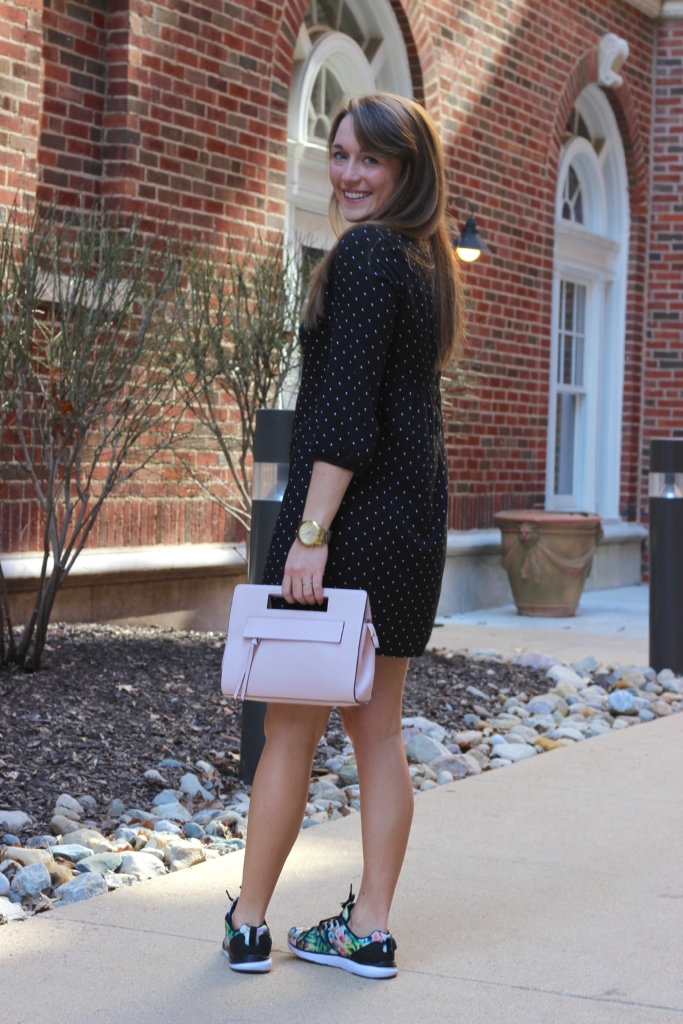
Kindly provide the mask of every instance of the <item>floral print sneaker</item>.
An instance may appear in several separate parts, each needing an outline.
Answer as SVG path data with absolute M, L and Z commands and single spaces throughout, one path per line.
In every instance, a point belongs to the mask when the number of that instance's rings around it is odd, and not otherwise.
M 342 912 L 338 916 L 320 921 L 318 925 L 308 929 L 292 927 L 288 934 L 288 947 L 293 954 L 303 959 L 316 963 L 343 969 L 366 978 L 382 979 L 396 976 L 397 968 L 394 958 L 396 943 L 389 932 L 375 931 L 366 937 L 358 937 L 350 929 L 348 923 L 355 900 L 351 887 L 348 899 L 342 905 Z
M 223 953 L 228 959 L 231 970 L 245 973 L 268 973 L 272 966 L 271 952 L 272 940 L 270 931 L 265 921 L 260 927 L 244 925 L 237 929 L 233 926 L 232 917 L 239 898 L 235 898 L 225 916 L 225 936 L 222 946 Z M 232 899 L 229 893 L 227 898 Z

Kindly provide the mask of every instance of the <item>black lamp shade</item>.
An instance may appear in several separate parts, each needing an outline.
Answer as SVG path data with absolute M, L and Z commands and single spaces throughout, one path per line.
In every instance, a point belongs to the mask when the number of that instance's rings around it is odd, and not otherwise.
M 453 238 L 453 247 L 456 248 L 475 250 L 485 253 L 489 253 L 490 249 L 478 233 L 475 217 L 471 215 L 467 220 L 463 229 L 459 236 Z

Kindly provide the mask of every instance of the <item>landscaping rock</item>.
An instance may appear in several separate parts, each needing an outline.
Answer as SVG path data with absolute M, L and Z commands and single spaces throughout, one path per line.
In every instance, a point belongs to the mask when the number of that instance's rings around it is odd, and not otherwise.
M 164 802 L 157 810 L 163 814 L 164 819 L 184 823 L 188 822 L 193 819 L 191 814 L 179 801 L 173 802 Z
M 32 819 L 28 814 L 20 810 L 0 809 L 0 827 L 5 831 L 11 832 L 16 834 L 31 825 Z
M 31 898 L 38 899 L 42 893 L 50 890 L 52 884 L 49 872 L 45 864 L 36 862 L 20 868 L 15 875 L 11 883 L 11 892 L 19 899 Z
M 0 896 L 0 925 L 8 924 L 13 922 L 25 920 L 27 913 L 19 903 L 13 903 L 7 898 Z
M 538 670 L 547 670 L 560 663 L 559 660 L 550 655 L 533 651 L 528 651 L 516 657 L 513 661 L 514 664 Z
M 97 844 L 105 839 L 104 835 L 98 830 L 87 828 L 82 828 L 69 833 L 68 838 L 69 846 L 74 844 L 86 846 L 92 849 L 93 845 Z
M 156 857 L 150 853 L 136 852 L 122 854 L 120 868 L 121 872 L 131 875 L 141 881 L 161 876 L 166 873 L 163 863 Z
M 118 798 L 111 801 L 107 808 L 107 814 L 112 818 L 117 818 L 124 814 L 126 809 L 125 804 Z
M 406 755 L 408 759 L 420 762 L 428 763 L 436 758 L 446 756 L 452 756 L 444 745 L 431 737 L 421 734 L 417 734 L 409 739 L 405 747 Z
M 108 892 L 108 886 L 106 881 L 100 874 L 85 872 L 75 876 L 69 881 L 59 886 L 54 892 L 55 898 L 66 904 L 71 904 Z
M 504 743 L 500 744 L 496 744 L 493 752 L 496 758 L 501 758 L 509 762 L 515 762 L 520 761 L 532 756 L 536 756 L 536 752 L 533 746 L 525 744 L 517 744 Z M 494 763 L 492 759 L 491 765 Z
M 608 699 L 609 709 L 617 714 L 631 714 L 635 715 L 637 712 L 634 701 L 634 697 L 628 690 L 621 689 L 611 692 Z
M 50 821 L 50 828 L 55 835 L 67 835 L 73 832 L 78 832 L 81 828 L 81 824 L 77 821 L 71 819 L 62 814 L 55 814 Z
M 173 840 L 164 847 L 163 854 L 163 860 L 171 873 L 188 868 L 202 862 L 206 859 L 204 848 L 196 841 L 192 842 L 185 840 Z
M 54 857 L 61 856 L 75 864 L 84 858 L 92 855 L 92 851 L 90 847 L 80 844 L 64 844 L 62 845 L 56 845 L 51 848 L 51 852 Z
M 211 801 L 214 799 L 213 793 L 206 789 L 196 775 L 192 773 L 186 773 L 179 779 L 179 787 L 185 793 L 191 796 L 200 796 L 202 800 Z
M 57 798 L 55 806 L 55 812 L 65 814 L 68 818 L 75 814 L 78 821 L 81 819 L 84 813 L 84 808 L 80 803 L 68 794 L 64 793 Z M 70 814 L 66 812 L 71 812 Z
M 338 773 L 341 780 L 347 785 L 354 785 L 358 784 L 358 770 L 356 764 L 345 764 L 340 768 Z
M 65 864 L 57 863 L 50 872 L 52 887 L 55 888 L 71 880 L 74 876 L 74 872 Z
M 526 708 L 530 715 L 534 716 L 535 715 L 541 716 L 546 715 L 551 715 L 555 709 L 556 703 L 544 697 L 537 697 L 529 701 Z
M 24 866 L 36 863 L 43 863 L 49 870 L 54 863 L 53 852 L 49 850 L 30 848 L 10 847 L 6 849 L 4 856 L 8 859 L 15 861 Z
M 8 879 L 6 875 L 2 872 L 0 872 L 0 897 L 7 897 L 10 891 L 10 884 Z
M 546 736 L 539 736 L 535 741 L 534 745 L 541 748 L 544 751 L 549 751 L 564 746 L 558 741 Z
M 670 705 L 666 701 L 658 700 L 649 705 L 649 709 L 653 714 L 659 717 L 669 715 L 673 713 Z
M 437 780 L 440 772 L 445 771 L 450 772 L 454 780 L 465 778 L 469 774 L 471 774 L 468 763 L 462 760 L 465 755 L 452 754 L 448 753 L 432 760 L 430 766 L 437 776 Z
M 78 871 L 95 873 L 99 875 L 103 875 L 107 872 L 115 872 L 121 867 L 122 855 L 118 853 L 107 852 L 109 853 L 100 853 L 81 859 L 76 866 Z

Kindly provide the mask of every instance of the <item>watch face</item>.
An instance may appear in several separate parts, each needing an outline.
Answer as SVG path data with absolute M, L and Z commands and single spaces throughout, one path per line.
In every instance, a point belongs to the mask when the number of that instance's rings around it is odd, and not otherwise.
M 304 545 L 311 545 L 315 543 L 318 537 L 318 527 L 312 522 L 304 522 L 299 529 L 299 538 Z

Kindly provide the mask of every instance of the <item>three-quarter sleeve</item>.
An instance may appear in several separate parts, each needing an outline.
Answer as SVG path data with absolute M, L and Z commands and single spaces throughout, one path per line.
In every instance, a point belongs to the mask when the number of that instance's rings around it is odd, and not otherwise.
M 352 471 L 362 477 L 370 468 L 380 429 L 377 412 L 383 375 L 394 332 L 401 280 L 393 268 L 401 256 L 392 246 L 387 246 L 376 228 L 364 227 L 347 232 L 337 246 L 331 276 L 331 298 L 329 313 L 330 351 L 322 388 L 317 401 L 317 429 L 313 450 L 314 458 Z

